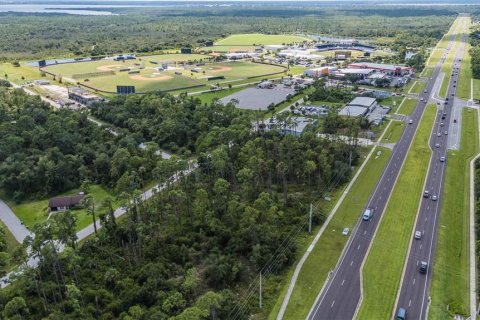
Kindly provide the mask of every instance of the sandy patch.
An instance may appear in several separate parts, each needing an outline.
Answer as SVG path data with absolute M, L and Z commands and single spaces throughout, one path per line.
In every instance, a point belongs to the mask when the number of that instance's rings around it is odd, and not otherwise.
M 114 65 L 110 65 L 102 66 L 95 68 L 99 71 L 115 71 L 116 69 L 116 67 L 121 67 L 125 65 L 115 64 Z
M 208 70 L 213 73 L 226 72 L 232 70 L 232 68 L 231 67 L 223 66 L 216 66 L 214 70 Z
M 168 80 L 173 78 L 170 76 L 152 77 L 147 77 L 140 75 L 136 75 L 134 76 L 130 76 L 130 79 L 134 80 L 143 81 L 163 81 Z

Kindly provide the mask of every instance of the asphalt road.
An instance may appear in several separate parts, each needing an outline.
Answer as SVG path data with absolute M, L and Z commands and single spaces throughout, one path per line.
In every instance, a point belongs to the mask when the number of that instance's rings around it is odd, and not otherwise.
M 406 309 L 409 319 L 426 319 L 429 300 L 429 294 L 438 230 L 438 224 L 441 205 L 441 196 L 443 192 L 446 163 L 439 160 L 442 156 L 447 157 L 448 135 L 443 134 L 446 130 L 449 134 L 459 133 L 457 114 L 452 112 L 458 78 L 458 73 L 463 56 L 466 38 L 466 26 L 462 24 L 463 33 L 460 44 L 456 49 L 453 65 L 453 71 L 447 92 L 448 100 L 444 106 L 445 119 L 442 119 L 442 111 L 438 112 L 432 136 L 429 143 L 432 150 L 432 156 L 425 186 L 431 197 L 422 197 L 417 219 L 415 230 L 422 233 L 421 239 L 417 240 L 412 239 L 407 262 L 405 267 L 401 289 L 397 304 L 397 312 L 400 307 Z M 420 273 L 418 267 L 421 260 L 428 263 L 427 273 Z M 438 197 L 437 201 L 432 200 L 433 195 Z
M 419 95 L 419 99 L 424 100 L 419 102 L 407 121 L 411 119 L 412 123 L 407 125 L 400 139 L 394 147 L 391 157 L 368 202 L 367 208 L 374 208 L 374 216 L 368 221 L 361 220 L 362 212 L 359 212 L 359 220 L 335 269 L 311 310 L 308 319 L 326 319 L 330 320 L 339 319 L 344 320 L 353 318 L 360 300 L 361 293 L 360 288 L 360 269 L 387 203 L 407 154 L 427 102 L 432 93 L 435 81 L 439 75 L 443 60 L 434 68 L 431 78 L 427 82 L 425 92 Z M 446 143 L 442 144 L 443 155 Z M 445 139 L 442 134 L 441 139 Z M 450 46 L 454 45 L 450 42 Z

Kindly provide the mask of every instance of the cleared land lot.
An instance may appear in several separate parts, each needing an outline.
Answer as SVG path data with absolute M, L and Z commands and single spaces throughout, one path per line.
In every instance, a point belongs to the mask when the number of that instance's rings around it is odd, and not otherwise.
M 300 273 L 285 313 L 284 319 L 288 320 L 293 319 L 305 319 L 327 277 L 329 271 L 334 268 L 347 241 L 348 237 L 342 235 L 342 229 L 346 227 L 353 229 L 363 210 L 391 154 L 391 150 L 377 146 L 376 150 L 381 151 L 381 155 L 377 157 L 376 153 L 372 156 L 355 183 L 352 187 L 322 236 L 319 240 L 306 261 Z M 272 320 L 275 319 L 283 300 L 288 284 L 286 283 L 284 289 L 272 311 L 268 319 Z
M 429 311 L 429 319 L 451 319 L 456 314 L 469 315 L 469 232 L 469 162 L 478 152 L 478 124 L 477 110 L 469 109 L 464 109 L 462 113 L 462 134 L 460 151 L 449 151 L 448 155 L 445 182 L 445 188 L 443 194 L 436 253 L 432 279 L 431 294 L 432 300 Z
M 428 143 L 436 112 L 434 105 L 428 105 L 425 111 L 397 182 L 378 228 L 363 270 L 363 301 L 359 312 L 358 319 L 389 319 L 392 312 L 406 256 L 419 203 L 430 159 L 431 153 Z
M 312 41 L 312 39 L 307 38 L 294 35 L 277 35 L 255 34 L 235 34 L 223 39 L 219 40 L 215 43 L 216 45 L 229 46 L 234 45 L 238 46 L 247 45 L 279 45 L 307 41 Z

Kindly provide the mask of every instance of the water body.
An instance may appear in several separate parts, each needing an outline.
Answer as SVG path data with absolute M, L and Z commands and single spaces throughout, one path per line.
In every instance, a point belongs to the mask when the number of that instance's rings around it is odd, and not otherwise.
M 0 4 L 0 12 L 7 12 L 30 13 L 58 13 L 78 15 L 114 15 L 114 13 L 104 10 L 106 9 L 104 5 L 67 5 L 57 4 L 51 3 L 53 4 Z M 133 6 L 123 6 L 119 5 L 113 7 L 135 7 Z M 96 9 L 94 10 L 88 10 L 90 9 Z

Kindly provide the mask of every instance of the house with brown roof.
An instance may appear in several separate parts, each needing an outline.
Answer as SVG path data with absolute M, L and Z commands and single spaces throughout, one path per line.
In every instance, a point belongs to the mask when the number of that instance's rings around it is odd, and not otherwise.
M 69 210 L 79 205 L 80 205 L 81 201 L 84 197 L 83 193 L 78 195 L 66 196 L 50 198 L 48 206 L 50 212 L 60 211 L 64 211 Z

